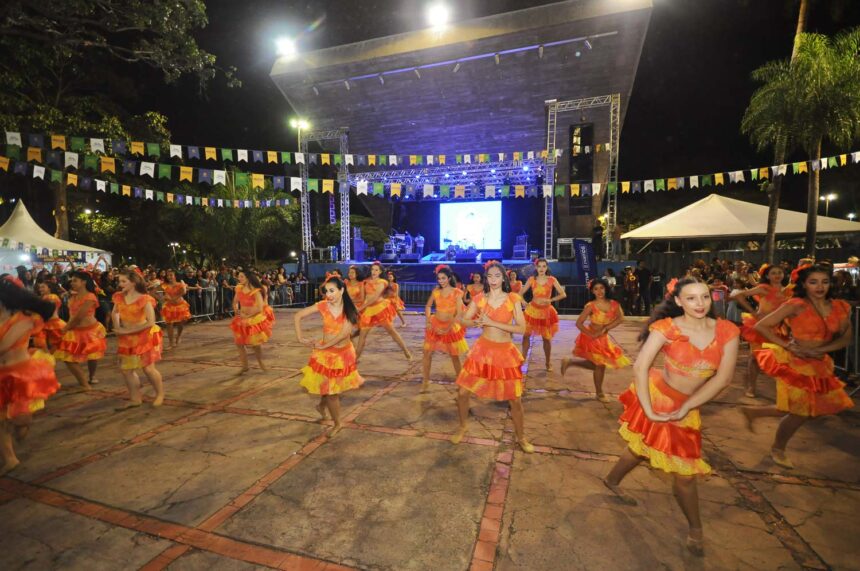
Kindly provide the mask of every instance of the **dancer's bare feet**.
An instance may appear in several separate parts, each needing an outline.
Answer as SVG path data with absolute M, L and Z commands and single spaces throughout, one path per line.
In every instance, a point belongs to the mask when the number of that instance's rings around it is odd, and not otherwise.
M 90 385 L 94 385 L 99 384 L 99 380 L 95 378 L 91 378 L 89 382 Z
M 564 358 L 561 362 L 561 367 L 560 371 L 562 376 L 564 376 L 567 370 L 571 364 L 572 360 L 568 358 Z
M 686 549 L 693 555 L 699 557 L 704 557 L 704 548 L 703 529 L 695 529 L 691 528 L 686 539 Z
M 622 503 L 629 506 L 637 506 L 638 502 L 632 497 L 628 495 L 621 490 L 618 485 L 610 483 L 607 479 L 603 479 L 602 482 L 607 489 L 612 492 L 614 496 Z
M 341 424 L 335 424 L 333 428 L 329 431 L 328 436 L 330 438 L 332 438 L 338 434 L 342 429 L 343 428 Z
M 517 440 L 517 443 L 520 447 L 522 451 L 528 454 L 534 453 L 535 450 L 533 445 L 524 438 Z
M 239 375 L 243 375 L 249 371 L 250 369 L 250 367 L 246 365 L 240 369 Z
M 749 407 L 740 407 L 739 410 L 745 418 L 745 425 L 748 431 L 752 433 L 755 433 L 753 421 L 755 420 L 754 414 L 753 416 L 752 411 Z
M 327 410 L 324 404 L 320 403 L 315 407 L 319 414 L 320 414 L 321 420 L 326 420 L 327 418 Z
M 546 363 L 545 367 L 547 372 L 552 372 L 553 370 L 552 364 L 550 362 L 546 362 Z
M 142 405 L 142 401 L 131 401 L 124 406 L 116 407 L 114 410 L 117 412 L 121 412 L 140 407 Z
M 607 403 L 611 402 L 611 399 L 603 393 L 599 393 L 595 396 L 597 400 L 603 403 Z
M 25 440 L 28 435 L 30 431 L 30 424 L 23 424 L 21 425 L 15 425 L 14 430 L 14 437 L 17 442 L 21 442 Z
M 158 394 L 155 398 L 152 404 L 153 407 L 159 407 L 163 405 L 164 399 L 165 397 L 163 393 L 162 394 Z
M 777 465 L 787 469 L 791 469 L 795 468 L 793 462 L 789 459 L 787 457 L 784 450 L 780 450 L 772 447 L 771 454 L 771 458 Z
M 744 396 L 748 398 L 756 398 L 757 396 L 754 390 L 749 389 L 745 389 Z
M 459 444 L 464 437 L 467 431 L 467 427 L 461 427 L 451 436 L 450 441 L 453 444 Z
M 427 393 L 429 390 L 429 380 L 423 380 L 421 386 L 420 393 Z

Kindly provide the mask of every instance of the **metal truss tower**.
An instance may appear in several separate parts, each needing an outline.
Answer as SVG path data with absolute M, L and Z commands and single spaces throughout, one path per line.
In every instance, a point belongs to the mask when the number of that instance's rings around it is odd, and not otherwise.
M 302 228 L 302 249 L 308 253 L 313 246 L 312 237 L 312 228 L 310 208 L 310 198 L 308 192 L 308 168 L 307 164 L 308 146 L 310 142 L 321 143 L 325 141 L 337 140 L 339 147 L 338 151 L 342 156 L 348 153 L 348 130 L 345 126 L 337 129 L 305 132 L 299 132 L 299 151 L 305 155 L 306 159 L 304 163 L 300 164 L 300 175 L 302 179 L 300 197 Z M 345 184 L 348 180 L 348 166 L 344 160 L 338 169 L 338 176 L 341 210 L 340 255 L 341 260 L 348 260 L 350 255 L 349 187 Z M 334 197 L 330 197 L 329 214 L 331 223 L 336 223 Z

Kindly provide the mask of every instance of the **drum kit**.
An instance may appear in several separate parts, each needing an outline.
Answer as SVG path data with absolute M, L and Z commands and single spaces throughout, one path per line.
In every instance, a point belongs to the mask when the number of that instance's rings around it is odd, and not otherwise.
M 446 238 L 442 240 L 445 245 L 445 259 L 448 261 L 454 261 L 458 256 L 471 255 L 476 254 L 477 250 L 474 244 L 468 243 L 464 239 L 456 242 L 450 239 Z

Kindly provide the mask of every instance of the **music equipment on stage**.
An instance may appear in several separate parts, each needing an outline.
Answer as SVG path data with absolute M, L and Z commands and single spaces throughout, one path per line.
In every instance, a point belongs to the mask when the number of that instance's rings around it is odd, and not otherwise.
M 400 263 L 419 263 L 420 259 L 418 254 L 401 254 L 400 257 Z
M 480 262 L 485 262 L 491 260 L 495 260 L 501 262 L 503 259 L 503 254 L 501 250 L 493 251 L 495 250 L 486 250 L 481 252 L 480 257 Z
M 394 263 L 398 262 L 398 257 L 395 253 L 384 252 L 379 259 L 381 262 Z
M 462 254 L 457 254 L 454 261 L 457 263 L 475 263 L 477 258 L 477 254 L 473 253 L 472 254 L 464 253 Z
M 517 260 L 524 260 L 528 259 L 528 235 L 524 233 L 516 237 L 514 246 L 512 259 Z
M 363 240 L 361 236 L 361 231 L 360 227 L 355 226 L 357 227 L 353 227 L 354 235 L 353 244 L 352 259 L 359 262 L 365 260 L 365 256 L 366 244 Z

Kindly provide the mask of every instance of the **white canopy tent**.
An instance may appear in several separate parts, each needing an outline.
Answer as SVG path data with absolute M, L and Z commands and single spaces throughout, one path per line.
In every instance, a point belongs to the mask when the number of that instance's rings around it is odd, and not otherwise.
M 672 239 L 717 239 L 744 238 L 767 235 L 768 207 L 713 194 L 679 210 L 622 235 L 621 239 L 641 240 Z M 780 209 L 778 213 L 776 235 L 803 235 L 806 230 L 806 213 Z M 860 232 L 860 222 L 818 216 L 817 234 L 840 234 Z

